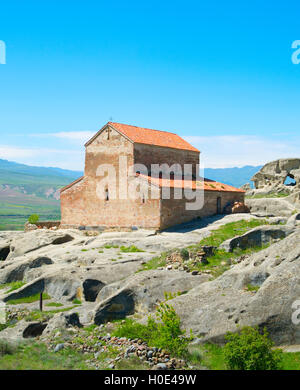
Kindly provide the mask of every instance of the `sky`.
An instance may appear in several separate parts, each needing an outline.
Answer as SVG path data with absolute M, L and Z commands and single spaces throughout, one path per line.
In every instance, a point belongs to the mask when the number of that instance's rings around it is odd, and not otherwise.
M 89 1 L 14 1 L 1 3 L 0 12 L 0 59 L 5 45 L 5 64 L 0 64 L 0 158 L 32 165 L 58 167 L 82 171 L 84 163 L 84 143 L 109 120 L 150 128 L 174 132 L 185 138 L 200 150 L 203 166 L 213 168 L 263 164 L 276 158 L 300 157 L 299 107 L 300 103 L 300 63 L 291 59 L 297 55 L 294 42 L 300 39 L 300 3 L 296 1 L 180 1 L 174 0 L 156 1 Z

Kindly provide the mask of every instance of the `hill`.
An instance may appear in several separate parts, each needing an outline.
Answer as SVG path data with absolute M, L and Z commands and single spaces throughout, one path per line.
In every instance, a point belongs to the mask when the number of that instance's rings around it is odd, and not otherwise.
M 60 219 L 59 189 L 69 183 L 81 176 L 83 172 L 71 171 L 57 168 L 35 167 L 0 159 L 0 230 L 13 230 L 22 228 L 29 215 L 35 213 L 39 214 L 41 219 Z
M 54 220 L 60 218 L 59 189 L 81 176 L 83 173 L 79 171 L 74 171 L 48 167 L 35 167 L 0 159 L 0 230 L 11 230 L 22 229 L 25 222 L 31 214 L 35 213 L 39 214 L 40 219 Z M 205 169 L 205 177 L 214 180 L 238 187 L 250 181 L 251 178 L 261 167 L 246 166 L 242 168 L 233 168 L 215 169 L 209 168 Z
M 215 169 L 211 168 L 205 168 L 205 177 L 220 182 L 239 188 L 246 183 L 250 182 L 252 176 L 260 170 L 263 166 L 245 166 L 240 168 L 236 167 L 230 168 L 219 168 Z

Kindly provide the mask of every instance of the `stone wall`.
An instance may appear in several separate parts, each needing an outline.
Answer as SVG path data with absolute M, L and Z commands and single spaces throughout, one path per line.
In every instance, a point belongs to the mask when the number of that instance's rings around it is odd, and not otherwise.
M 199 152 L 164 147 L 160 147 L 151 145 L 139 144 L 134 144 L 134 162 L 140 164 L 144 164 L 148 169 L 149 174 L 150 172 L 151 164 L 167 164 L 170 166 L 174 164 L 180 164 L 183 170 L 184 164 L 191 164 L 193 168 L 193 173 L 194 177 L 199 170 L 196 165 L 199 164 Z
M 161 218 L 161 228 L 164 229 L 171 226 L 181 223 L 187 222 L 196 218 L 201 216 L 201 218 L 213 215 L 218 214 L 218 198 L 220 198 L 219 212 L 223 213 L 224 208 L 230 203 L 234 203 L 235 201 L 244 202 L 244 193 L 234 192 L 204 191 L 204 204 L 202 208 L 198 210 L 186 210 L 186 202 L 195 202 L 184 199 L 174 199 L 173 193 L 171 193 L 171 199 L 162 199 Z
M 135 226 L 143 228 L 153 228 L 158 229 L 160 226 L 160 195 L 158 194 L 156 199 L 150 199 L 150 191 L 154 189 L 143 180 L 141 184 L 147 184 L 148 188 L 148 195 L 144 199 L 140 197 L 131 199 L 114 199 L 104 200 L 98 198 L 96 188 L 99 179 L 89 177 L 82 180 L 61 193 L 62 225 L 116 227 L 121 228 Z M 142 180 L 138 178 L 132 178 L 129 182 L 134 180 L 138 182 Z M 133 191 L 131 190 L 129 195 L 133 197 Z M 159 191 L 157 188 L 153 191 Z

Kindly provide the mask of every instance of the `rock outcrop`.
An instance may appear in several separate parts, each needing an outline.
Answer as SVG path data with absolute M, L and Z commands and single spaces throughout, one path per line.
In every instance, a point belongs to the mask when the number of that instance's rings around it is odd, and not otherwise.
M 191 329 L 198 338 L 197 342 L 201 343 L 209 341 L 223 343 L 227 331 L 235 332 L 238 326 L 248 325 L 253 326 L 266 327 L 276 344 L 300 344 L 300 329 L 292 320 L 293 311 L 292 304 L 300 298 L 300 232 L 298 228 L 293 234 L 266 249 L 247 257 L 240 263 L 234 266 L 214 281 L 204 283 L 191 290 L 186 294 L 172 300 L 172 304 L 182 320 L 183 326 L 187 329 Z M 257 292 L 250 291 L 249 286 L 256 286 Z
M 300 159 L 294 158 L 288 159 L 281 159 L 268 163 L 262 167 L 260 171 L 253 176 L 251 180 L 254 182 L 255 189 L 260 191 L 260 193 L 264 193 L 266 194 L 274 192 L 275 193 L 290 193 L 300 191 Z M 290 179 L 287 184 L 287 179 Z

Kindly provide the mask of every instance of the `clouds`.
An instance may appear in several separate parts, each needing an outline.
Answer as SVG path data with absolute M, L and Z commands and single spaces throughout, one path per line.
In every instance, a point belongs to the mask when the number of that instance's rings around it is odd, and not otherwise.
M 78 150 L 60 149 L 41 147 L 30 148 L 12 147 L 5 145 L 0 145 L 0 158 L 12 161 L 29 165 L 37 166 L 56 167 L 73 170 L 83 170 L 84 164 L 84 148 L 78 148 Z
M 247 165 L 252 165 L 257 166 L 280 158 L 293 157 L 300 157 L 300 137 L 293 135 L 288 137 L 283 135 L 274 134 L 272 138 L 261 136 L 243 135 L 205 136 L 184 136 L 185 139 L 201 151 L 201 161 L 206 168 L 211 168 L 241 167 Z
M 89 140 L 95 133 L 96 132 L 90 131 L 72 131 L 68 132 L 57 132 L 51 133 L 35 134 L 31 134 L 32 137 L 49 138 L 57 138 L 68 141 L 83 144 Z
M 201 164 L 206 168 L 214 168 L 239 167 L 247 165 L 252 165 L 257 166 L 279 158 L 294 157 L 300 157 L 300 136 L 283 132 L 275 134 L 271 137 L 252 135 L 230 135 L 230 134 L 219 136 L 182 136 L 201 151 Z M 69 132 L 57 132 L 31 135 L 32 139 L 31 146 L 27 147 L 4 145 L 0 145 L 0 158 L 36 166 L 45 166 L 60 167 L 65 169 L 78 170 L 84 170 L 84 143 L 93 136 L 95 132 L 89 131 L 71 131 Z

